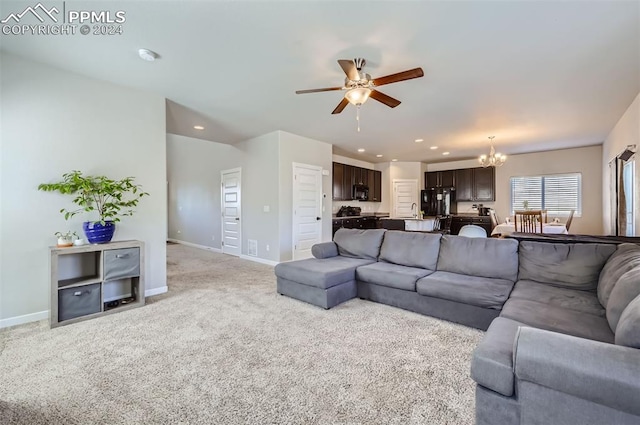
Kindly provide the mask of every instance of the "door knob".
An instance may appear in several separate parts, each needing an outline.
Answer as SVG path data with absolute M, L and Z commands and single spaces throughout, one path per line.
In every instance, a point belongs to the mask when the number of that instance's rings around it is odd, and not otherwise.
M 238 221 L 241 219 L 238 217 L 236 217 L 235 220 Z
M 316 220 L 319 220 L 317 221 L 321 220 L 321 217 L 316 217 Z

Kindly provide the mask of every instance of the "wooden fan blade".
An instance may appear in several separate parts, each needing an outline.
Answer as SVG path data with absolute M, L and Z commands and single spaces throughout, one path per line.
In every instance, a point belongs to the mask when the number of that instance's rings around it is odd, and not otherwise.
M 360 79 L 359 74 L 354 62 L 351 60 L 338 60 L 338 62 L 341 67 L 347 76 L 350 80 L 356 81 Z
M 422 68 L 417 68 L 398 73 L 389 75 L 383 77 L 377 78 L 373 80 L 374 85 L 379 86 L 411 79 L 416 78 L 423 77 L 424 75 Z
M 332 114 L 337 114 L 341 113 L 344 109 L 349 103 L 349 101 L 345 98 L 344 97 L 341 101 L 333 111 Z
M 320 92 L 333 91 L 338 90 L 342 90 L 342 87 L 331 87 L 327 88 L 312 89 L 304 90 L 297 90 L 296 93 L 297 94 L 313 93 Z
M 370 94 L 370 97 L 392 108 L 394 108 L 402 102 L 385 94 L 376 90 L 372 90 Z

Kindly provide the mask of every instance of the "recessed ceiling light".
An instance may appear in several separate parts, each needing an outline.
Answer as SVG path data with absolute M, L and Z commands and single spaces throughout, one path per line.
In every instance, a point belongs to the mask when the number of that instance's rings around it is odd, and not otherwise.
M 193 127 L 194 129 L 199 130 L 204 130 L 204 127 L 199 125 L 197 125 Z
M 392 159 L 392 162 L 396 162 L 399 160 L 395 159 Z
M 149 61 L 155 61 L 159 56 L 158 54 L 148 49 L 142 48 L 138 50 L 139 57 L 144 60 Z
M 383 157 L 383 155 L 379 154 L 375 156 L 379 158 Z
M 441 154 L 445 156 L 450 154 L 450 152 L 446 151 L 448 152 L 444 152 Z
M 415 139 L 415 142 L 418 143 L 422 142 L 425 140 L 423 139 L 419 138 L 421 139 Z
M 430 148 L 431 150 L 435 150 L 438 149 L 438 146 L 431 146 Z
M 363 153 L 361 152 L 365 152 L 365 149 L 364 148 L 360 148 L 359 147 L 358 152 Z

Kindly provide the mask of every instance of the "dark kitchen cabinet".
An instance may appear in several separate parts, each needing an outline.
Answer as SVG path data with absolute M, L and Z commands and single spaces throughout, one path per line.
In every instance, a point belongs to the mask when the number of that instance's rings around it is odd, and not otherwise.
M 474 201 L 495 201 L 495 167 L 488 167 L 486 168 L 474 168 L 474 175 L 473 185 L 474 189 Z
M 455 197 L 456 201 L 473 201 L 473 169 L 459 169 L 455 171 L 456 192 Z
M 361 184 L 369 187 L 369 201 L 381 202 L 382 198 L 381 195 L 382 179 L 380 171 L 372 170 L 354 166 L 333 162 L 333 182 L 332 199 L 338 201 L 344 201 L 353 200 L 353 186 L 356 184 Z
M 448 170 L 444 171 L 426 172 L 425 174 L 425 189 L 448 188 L 455 187 L 455 170 Z
M 345 200 L 344 186 L 345 174 L 345 165 L 343 164 L 333 162 L 333 183 L 332 196 L 333 200 Z
M 458 235 L 462 227 L 466 225 L 476 225 L 484 228 L 487 233 L 487 236 L 491 236 L 492 226 L 491 220 L 489 216 L 453 216 L 451 223 L 450 231 L 452 235 Z
M 495 201 L 495 169 L 492 167 L 485 168 L 479 167 L 473 168 L 455 170 L 455 175 L 456 201 Z
M 382 175 L 381 171 L 369 170 L 369 201 L 380 202 L 382 201 L 381 191 L 382 187 Z

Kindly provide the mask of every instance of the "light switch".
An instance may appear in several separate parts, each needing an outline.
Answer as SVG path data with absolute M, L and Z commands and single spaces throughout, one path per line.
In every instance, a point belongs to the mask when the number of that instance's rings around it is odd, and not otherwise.
M 270 207 L 269 205 L 265 205 L 264 207 L 263 205 L 263 212 L 267 213 L 270 212 Z

